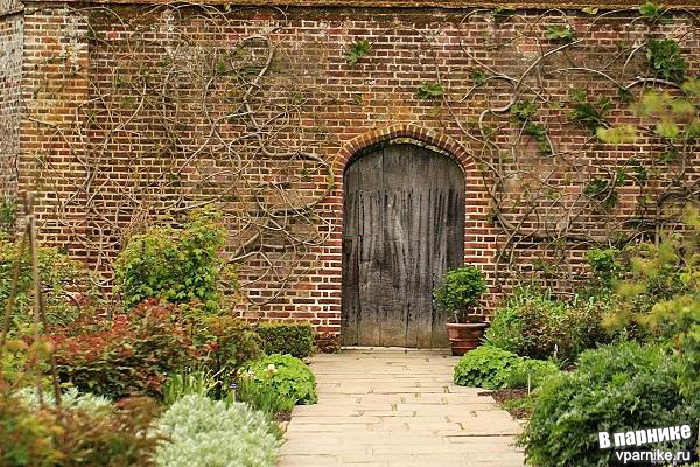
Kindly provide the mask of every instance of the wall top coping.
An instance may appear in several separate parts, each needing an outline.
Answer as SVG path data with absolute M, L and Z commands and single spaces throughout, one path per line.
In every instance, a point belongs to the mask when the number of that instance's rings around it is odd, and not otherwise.
M 373 8 L 425 8 L 458 9 L 480 8 L 489 9 L 499 7 L 503 8 L 524 9 L 532 10 L 553 8 L 564 9 L 577 9 L 594 6 L 602 10 L 617 9 L 636 9 L 644 0 L 537 0 L 533 1 L 515 0 L 359 0 L 207 0 L 202 2 L 176 2 L 180 3 L 197 3 L 209 5 L 224 5 L 254 7 L 350 7 Z M 60 1 L 32 0 L 24 0 L 24 4 L 58 3 L 117 4 L 156 4 L 177 3 L 169 0 L 64 0 Z M 700 10 L 700 0 L 666 0 L 659 3 L 670 9 L 685 9 Z

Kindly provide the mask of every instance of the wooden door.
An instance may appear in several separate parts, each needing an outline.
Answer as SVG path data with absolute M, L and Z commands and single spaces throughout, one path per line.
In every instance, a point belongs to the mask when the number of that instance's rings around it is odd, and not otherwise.
M 357 158 L 346 170 L 344 180 L 344 202 L 342 335 L 345 346 L 391 346 L 429 348 L 448 346 L 445 327 L 447 316 L 435 308 L 433 302 L 433 289 L 446 271 L 461 266 L 463 261 L 464 201 L 464 181 L 461 169 L 453 159 L 423 147 L 406 144 L 393 144 Z

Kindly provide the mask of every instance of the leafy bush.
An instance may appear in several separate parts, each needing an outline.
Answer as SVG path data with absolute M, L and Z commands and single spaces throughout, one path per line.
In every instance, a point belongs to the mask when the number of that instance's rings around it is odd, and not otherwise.
M 482 346 L 470 351 L 461 358 L 454 371 L 454 382 L 459 385 L 489 389 L 499 389 L 505 387 L 506 381 L 506 374 L 511 367 L 518 364 L 522 359 L 515 354 L 499 348 L 490 346 Z
M 40 467 L 47 466 L 53 466 L 60 457 L 60 452 L 55 448 L 52 438 L 52 429 L 54 425 L 54 417 L 48 412 L 37 412 L 27 409 L 16 396 L 0 395 L 0 465 L 9 467 L 22 466 Z
M 507 368 L 504 378 L 506 388 L 528 388 L 528 375 L 530 378 L 530 388 L 534 389 L 540 386 L 548 378 L 556 374 L 560 371 L 554 363 L 549 361 L 534 360 L 524 358 Z
M 615 248 L 610 248 L 606 249 L 592 249 L 587 252 L 587 258 L 593 277 L 594 281 L 604 287 L 611 287 L 614 280 L 618 278 L 619 274 L 623 271 L 623 266 L 618 259 L 620 252 Z
M 280 403 L 287 406 L 278 410 L 288 410 L 296 404 L 315 404 L 317 399 L 315 377 L 309 367 L 304 362 L 297 358 L 289 355 L 272 355 L 265 357 L 261 360 L 250 365 L 246 370 L 242 372 L 240 396 L 241 400 L 254 402 L 256 397 L 255 393 L 280 394 Z
M 592 297 L 587 299 L 580 298 L 567 302 L 554 298 L 550 290 L 540 290 L 530 287 L 524 287 L 517 290 L 495 312 L 490 326 L 485 335 L 485 344 L 508 350 L 519 355 L 541 360 L 555 356 L 560 359 L 572 361 L 581 351 L 612 340 L 614 335 L 606 330 L 603 324 L 603 319 L 608 310 L 614 307 L 614 302 L 607 296 Z
M 153 466 L 152 456 L 161 438 L 149 434 L 149 427 L 157 408 L 151 400 L 123 400 L 114 412 L 108 412 L 101 409 L 95 414 L 78 408 L 78 405 L 103 407 L 95 399 L 78 397 L 70 409 L 59 412 L 54 409 L 37 410 L 31 395 L 21 398 L 6 394 L 0 395 L 0 465 L 8 467 L 84 467 L 103 466 L 108 467 Z M 28 398 L 28 404 L 22 402 Z
M 679 44 L 673 40 L 655 40 L 651 39 L 647 41 L 646 50 L 646 55 L 652 71 L 656 76 L 672 81 L 679 82 L 683 81 L 688 68 L 687 61 L 681 56 Z
M 435 299 L 438 306 L 443 309 L 454 313 L 454 318 L 456 322 L 460 322 L 468 308 L 477 304 L 480 298 L 486 292 L 486 286 L 483 274 L 480 270 L 473 266 L 466 266 L 447 272 L 440 285 L 437 286 L 434 292 Z
M 614 449 L 600 449 L 597 435 L 598 431 L 623 432 L 651 427 L 675 426 L 681 424 L 696 426 L 700 420 L 700 404 L 696 397 L 682 397 L 678 381 L 683 372 L 683 365 L 677 357 L 668 355 L 657 347 L 642 347 L 633 341 L 585 352 L 581 355 L 578 369 L 570 373 L 562 373 L 547 380 L 539 390 L 531 420 L 520 441 L 524 445 L 528 462 L 544 467 L 566 465 L 606 467 L 614 464 Z M 672 450 L 693 450 L 695 439 L 674 442 Z M 655 445 L 648 449 L 670 447 Z
M 223 401 L 213 401 L 205 397 L 191 395 L 180 399 L 165 412 L 157 424 L 157 428 L 160 434 L 170 439 L 169 443 L 162 444 L 157 450 L 155 457 L 156 465 L 166 467 L 210 467 L 214 466 L 239 467 L 273 467 L 277 461 L 280 443 L 275 436 L 272 424 L 264 414 L 250 409 L 246 404 L 235 403 L 227 407 Z
M 70 259 L 56 248 L 47 246 L 40 246 L 37 252 L 39 274 L 43 288 L 43 297 L 47 324 L 52 327 L 66 325 L 76 320 L 80 313 L 80 309 L 69 300 L 68 292 L 80 292 L 89 295 L 92 291 L 87 269 L 80 263 Z M 19 326 L 33 323 L 33 280 L 29 255 L 26 249 L 22 257 L 18 286 L 12 324 L 15 329 Z M 14 265 L 19 255 L 19 243 L 10 243 L 0 238 L 0 301 L 3 305 L 0 311 L 0 316 L 5 315 L 5 304 L 9 297 L 11 288 Z
M 217 379 L 222 383 L 221 388 L 227 388 L 236 378 L 237 370 L 246 363 L 260 356 L 260 337 L 252 328 L 248 322 L 225 315 L 203 316 L 197 323 L 196 328 L 192 332 L 193 338 L 206 352 L 199 359 L 211 373 L 217 375 Z
M 132 307 L 149 298 L 162 298 L 172 303 L 183 304 L 196 300 L 202 303 L 208 312 L 218 311 L 219 307 L 221 279 L 231 273 L 220 256 L 220 250 L 225 245 L 226 231 L 220 222 L 221 213 L 206 209 L 192 212 L 181 230 L 169 226 L 152 228 L 146 234 L 134 237 L 120 254 L 114 266 L 115 276 L 118 290 L 122 293 L 127 306 Z
M 287 354 L 300 358 L 312 355 L 314 351 L 314 329 L 309 322 L 262 322 L 258 328 L 256 329 L 261 338 L 263 352 L 269 355 L 276 354 Z
M 196 350 L 177 321 L 178 317 L 177 309 L 171 305 L 164 306 L 152 299 L 135 308 L 126 320 L 113 323 L 84 323 L 70 336 L 55 336 L 57 368 L 62 381 L 72 383 L 80 392 L 92 392 L 114 399 L 134 394 L 157 396 L 161 394 L 165 374 L 179 369 L 196 355 Z

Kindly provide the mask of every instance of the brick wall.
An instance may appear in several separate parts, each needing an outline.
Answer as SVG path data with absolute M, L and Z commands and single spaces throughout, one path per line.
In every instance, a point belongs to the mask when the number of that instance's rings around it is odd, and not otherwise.
M 165 211 L 176 216 L 188 207 L 211 198 L 228 214 L 232 251 L 251 237 L 262 192 L 268 205 L 287 202 L 290 195 L 308 201 L 330 190 L 303 221 L 287 224 L 284 231 L 313 239 L 292 252 L 273 246 L 292 242 L 289 235 L 267 229 L 262 242 L 271 247 L 262 255 L 246 251 L 238 273 L 248 300 L 237 308 L 246 317 L 310 319 L 320 332 L 338 333 L 341 319 L 343 169 L 358 150 L 392 138 L 408 138 L 449 152 L 466 171 L 465 263 L 478 264 L 487 274 L 494 300 L 507 283 L 532 275 L 538 264 L 553 265 L 534 275 L 563 287 L 579 278 L 587 242 L 572 238 L 578 246 L 565 249 L 524 235 L 500 262 L 495 257 L 510 235 L 494 222 L 488 195 L 493 179 L 482 174 L 486 162 L 512 169 L 506 183 L 505 218 L 517 222 L 528 209 L 517 202 L 537 185 L 535 210 L 524 217 L 524 227 L 540 218 L 543 228 L 556 231 L 564 222 L 597 239 L 615 234 L 622 220 L 639 215 L 639 185 L 631 177 L 620 189 L 620 199 L 613 211 L 576 218 L 544 191 L 556 190 L 569 207 L 584 203 L 582 180 L 613 173 L 632 157 L 650 171 L 660 171 L 658 184 L 678 175 L 687 184 L 698 182 L 698 146 L 688 148 L 688 159 L 660 165 L 656 156 L 665 149 L 658 139 L 646 136 L 635 145 L 603 145 L 568 118 L 575 90 L 587 91 L 592 99 L 608 95 L 615 101 L 608 117 L 613 125 L 633 120 L 613 81 L 628 83 L 649 71 L 643 48 L 646 37 L 677 37 L 692 74 L 700 73 L 698 22 L 688 13 L 677 13 L 670 24 L 647 26 L 630 12 L 600 18 L 573 11 L 551 11 L 541 20 L 542 11 L 521 11 L 519 15 L 499 22 L 488 11 L 468 9 L 355 8 L 211 9 L 108 5 L 76 13 L 64 4 L 44 3 L 24 15 L 23 96 L 28 108 L 21 129 L 20 187 L 41 192 L 40 216 L 44 241 L 61 245 L 110 277 L 109 262 L 120 249 L 125 235 Z M 546 126 L 559 158 L 541 157 L 538 142 L 519 136 L 522 130 L 507 113 L 482 111 L 508 104 L 516 84 L 519 96 L 540 101 L 535 121 Z M 548 26 L 574 24 L 580 44 L 538 61 L 539 53 L 562 45 L 544 38 Z M 471 137 L 479 124 L 497 130 L 493 142 L 511 155 L 504 160 Z M 335 176 L 332 185 L 317 159 L 262 153 L 252 134 L 270 148 L 313 155 L 329 164 Z M 350 45 L 361 38 L 372 42 L 371 53 L 352 64 L 344 60 Z M 422 84 L 440 81 L 445 91 L 444 99 L 420 99 L 415 93 Z M 265 76 L 245 98 L 242 91 L 262 69 L 270 43 L 276 51 Z M 496 78 L 477 88 L 478 73 L 526 77 L 518 82 Z M 248 66 L 229 71 L 232 49 Z M 250 113 L 267 126 L 260 133 L 250 126 Z M 531 174 L 547 174 L 546 180 L 530 181 Z M 605 70 L 603 75 L 580 70 L 587 67 Z M 514 159 L 529 170 L 519 174 Z M 264 36 L 245 44 L 243 37 Z M 619 51 L 637 48 L 629 57 Z
M 6 1 L 0 4 L 0 196 L 7 197 L 14 196 L 16 187 L 17 176 L 16 169 L 16 161 L 19 149 L 20 104 L 22 61 L 23 18 L 20 12 L 20 5 L 13 1 Z

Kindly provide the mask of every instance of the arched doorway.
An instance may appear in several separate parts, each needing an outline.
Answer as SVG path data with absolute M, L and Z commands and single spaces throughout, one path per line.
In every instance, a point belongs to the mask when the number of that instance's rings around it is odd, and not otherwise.
M 426 348 L 447 347 L 445 324 L 448 317 L 434 307 L 432 290 L 447 270 L 462 265 L 464 232 L 464 179 L 462 170 L 453 159 L 429 148 L 407 143 L 394 142 L 374 147 L 355 158 L 347 167 L 344 174 L 343 292 L 342 297 L 342 339 L 345 346 L 393 346 Z

